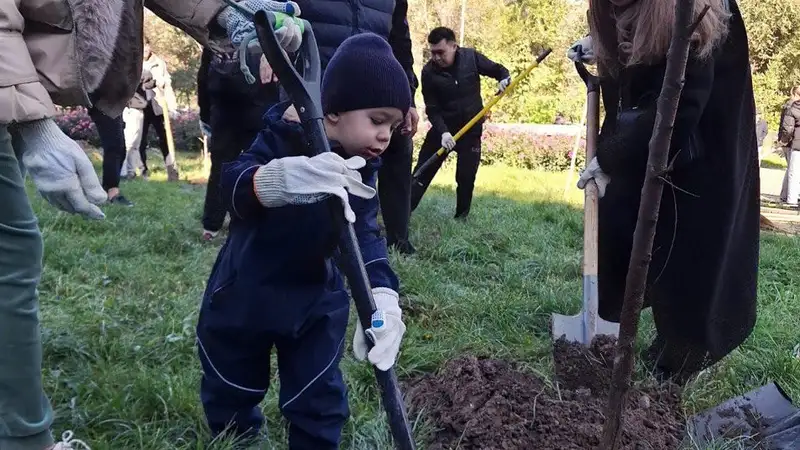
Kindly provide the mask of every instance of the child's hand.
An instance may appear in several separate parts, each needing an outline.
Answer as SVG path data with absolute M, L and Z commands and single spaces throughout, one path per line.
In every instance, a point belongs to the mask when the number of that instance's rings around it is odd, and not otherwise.
M 381 287 L 371 289 L 377 309 L 373 316 L 372 327 L 366 330 L 374 344 L 369 353 L 365 337 L 365 332 L 358 320 L 353 342 L 353 350 L 357 359 L 362 361 L 368 357 L 369 361 L 379 369 L 383 371 L 389 370 L 395 363 L 406 327 L 402 321 L 402 311 L 399 306 L 399 296 L 393 289 Z
M 279 207 L 288 204 L 299 205 L 317 203 L 333 195 L 339 196 L 343 204 L 346 218 L 351 224 L 356 220 L 355 214 L 349 204 L 349 194 L 366 199 L 372 198 L 377 191 L 363 183 L 361 176 L 357 170 L 365 166 L 367 161 L 357 155 L 346 160 L 331 151 L 310 158 L 303 156 L 278 158 L 257 169 L 253 181 L 255 193 L 260 203 L 266 207 Z

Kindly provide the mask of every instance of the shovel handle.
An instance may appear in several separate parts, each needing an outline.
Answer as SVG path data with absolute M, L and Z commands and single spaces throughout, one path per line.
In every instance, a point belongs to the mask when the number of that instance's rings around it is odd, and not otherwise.
M 297 111 L 308 140 L 310 154 L 315 155 L 331 150 L 324 128 L 320 90 L 321 71 L 318 49 L 312 28 L 308 22 L 304 22 L 303 43 L 298 55 L 304 75 L 298 73 L 288 56 L 280 46 L 274 32 L 275 16 L 260 9 L 254 16 L 255 29 L 262 49 Z M 339 244 L 340 256 L 337 260 L 338 265 L 346 277 L 363 331 L 371 328 L 371 319 L 376 307 L 356 234 L 352 224 L 346 221 L 341 203 L 334 197 L 328 200 L 334 225 L 345 229 Z M 400 450 L 414 450 L 415 446 L 404 403 L 394 368 L 384 371 L 373 367 L 395 445 Z M 367 334 L 365 341 L 370 349 L 374 344 Z M 343 264 L 342 261 L 350 261 L 356 264 Z
M 599 300 L 598 277 L 598 223 L 599 201 L 598 188 L 594 180 L 590 180 L 585 187 L 584 217 L 583 268 L 584 281 L 583 302 L 583 308 L 585 331 L 584 341 L 587 345 L 591 345 L 598 330 L 598 324 L 600 320 L 598 316 Z M 600 87 L 599 78 L 593 75 L 588 71 L 583 63 L 576 62 L 575 66 L 586 86 L 587 91 L 586 126 L 586 163 L 592 160 L 596 153 L 599 125 L 599 113 Z

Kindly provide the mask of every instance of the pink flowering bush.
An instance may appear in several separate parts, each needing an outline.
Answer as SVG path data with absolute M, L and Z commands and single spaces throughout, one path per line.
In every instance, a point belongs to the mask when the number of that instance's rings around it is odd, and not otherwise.
M 101 147 L 100 141 L 96 126 L 90 117 L 86 108 L 79 107 L 60 109 L 60 113 L 54 119 L 64 133 L 75 141 L 83 141 L 95 147 Z M 201 134 L 198 123 L 199 117 L 198 112 L 193 110 L 177 111 L 170 120 L 174 144 L 177 151 L 199 153 L 202 148 Z M 155 131 L 151 125 L 147 138 L 149 147 L 158 147 L 158 139 Z
M 74 140 L 79 141 L 84 141 L 93 146 L 99 147 L 100 143 L 99 136 L 95 125 L 88 114 L 88 112 L 85 108 L 80 107 L 76 108 L 67 108 L 61 109 L 60 113 L 53 119 L 65 134 Z

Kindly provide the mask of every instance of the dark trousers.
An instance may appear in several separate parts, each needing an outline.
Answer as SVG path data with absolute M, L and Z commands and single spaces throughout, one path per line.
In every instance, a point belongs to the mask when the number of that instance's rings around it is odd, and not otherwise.
M 148 132 L 151 124 L 155 128 L 159 142 L 159 147 L 167 166 L 174 164 L 174 161 L 169 160 L 169 150 L 164 120 L 164 116 L 156 115 L 153 110 L 151 101 L 143 111 L 144 115 L 142 128 L 142 137 L 139 150 L 144 172 L 148 170 L 146 159 L 147 157 L 146 152 L 148 145 Z M 168 114 L 165 110 L 163 114 Z
M 217 288 L 211 296 L 204 298 L 197 327 L 198 354 L 202 365 L 201 400 L 212 435 L 226 434 L 246 439 L 257 438 L 265 421 L 258 405 L 264 398 L 270 384 L 270 356 L 273 346 L 277 351 L 277 360 L 280 382 L 279 403 L 281 412 L 289 424 L 289 450 L 338 450 L 342 430 L 349 415 L 346 387 L 339 366 L 344 351 L 349 309 L 349 299 L 345 291 L 338 291 L 320 300 L 298 297 L 294 294 L 254 295 L 251 288 L 243 295 L 231 293 L 232 288 Z
M 120 172 L 126 156 L 124 129 L 125 125 L 121 115 L 116 118 L 112 118 L 92 107 L 89 111 L 89 116 L 96 125 L 103 150 L 102 179 L 102 187 L 107 191 L 113 188 L 118 188 L 120 181 Z
M 228 123 L 224 124 L 213 124 L 209 147 L 211 166 L 206 191 L 202 221 L 203 229 L 215 232 L 220 230 L 223 225 L 229 202 L 222 198 L 219 185 L 221 176 L 222 166 L 226 163 L 234 160 L 244 151 L 248 149 L 258 134 L 258 130 L 239 129 L 233 124 Z
M 394 134 L 387 149 L 382 155 L 382 163 L 378 173 L 378 193 L 381 211 L 385 228 L 387 242 L 388 246 L 402 245 L 408 242 L 409 226 L 411 207 L 410 203 L 411 195 L 411 172 L 413 148 L 411 138 L 398 132 Z
M 457 154 L 456 181 L 457 185 L 456 196 L 456 212 L 455 217 L 466 217 L 469 213 L 472 201 L 475 181 L 481 158 L 481 142 L 482 126 L 476 125 L 473 129 L 458 140 L 453 151 Z M 431 166 L 412 184 L 411 209 L 416 209 L 434 177 L 440 168 L 444 160 L 440 159 L 437 163 Z M 441 134 L 432 130 L 428 132 L 421 148 L 415 171 L 441 148 Z

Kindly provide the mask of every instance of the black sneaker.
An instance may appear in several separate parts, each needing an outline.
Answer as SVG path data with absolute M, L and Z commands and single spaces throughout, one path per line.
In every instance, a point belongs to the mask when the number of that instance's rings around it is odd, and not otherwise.
M 133 207 L 134 205 L 133 203 L 126 198 L 121 194 L 119 194 L 108 201 L 111 204 L 116 204 L 127 207 Z

